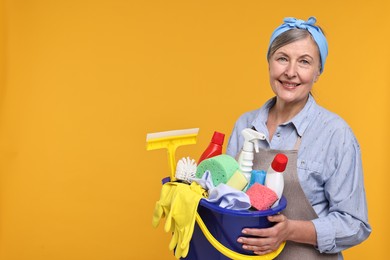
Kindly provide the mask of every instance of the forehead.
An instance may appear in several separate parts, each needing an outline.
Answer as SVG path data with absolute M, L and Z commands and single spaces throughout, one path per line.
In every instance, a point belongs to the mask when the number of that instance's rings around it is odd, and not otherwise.
M 297 40 L 282 46 L 276 50 L 274 54 L 283 53 L 290 55 L 299 56 L 308 55 L 315 59 L 320 58 L 319 50 L 317 45 L 313 39 L 311 39 L 313 38 L 309 36 L 302 39 Z

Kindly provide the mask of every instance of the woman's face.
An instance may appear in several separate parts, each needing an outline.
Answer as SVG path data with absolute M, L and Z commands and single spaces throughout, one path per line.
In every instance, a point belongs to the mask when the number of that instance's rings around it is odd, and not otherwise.
M 320 74 L 320 58 L 318 48 L 316 44 L 311 37 L 307 37 L 296 41 L 279 48 L 269 59 L 269 70 L 270 82 L 272 89 L 276 95 L 278 102 L 283 102 L 287 105 L 300 104 L 306 102 L 308 95 L 311 90 L 313 85 L 317 80 Z

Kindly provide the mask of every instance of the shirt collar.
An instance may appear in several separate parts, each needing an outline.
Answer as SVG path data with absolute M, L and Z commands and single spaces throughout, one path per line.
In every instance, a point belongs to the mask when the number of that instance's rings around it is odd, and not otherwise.
M 284 123 L 283 125 L 292 124 L 295 128 L 299 136 L 303 135 L 315 113 L 316 102 L 315 101 L 311 94 L 309 94 L 309 97 L 303 109 L 295 116 L 289 121 Z M 252 122 L 252 126 L 258 131 L 263 132 L 266 130 L 266 123 L 268 119 L 269 109 L 274 105 L 276 101 L 276 97 L 273 97 L 266 102 L 258 111 L 256 116 Z

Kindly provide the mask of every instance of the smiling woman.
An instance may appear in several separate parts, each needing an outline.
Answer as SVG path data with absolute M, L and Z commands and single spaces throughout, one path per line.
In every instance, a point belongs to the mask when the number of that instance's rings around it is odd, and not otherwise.
M 236 157 L 243 147 L 242 129 L 251 128 L 265 134 L 267 138 L 260 143 L 262 149 L 255 155 L 253 169 L 265 169 L 276 153 L 283 153 L 288 157 L 289 165 L 284 173 L 285 187 L 283 194 L 288 200 L 287 208 L 281 214 L 269 217 L 270 222 L 275 222 L 275 226 L 263 229 L 249 228 L 242 229 L 243 236 L 237 239 L 245 249 L 250 250 L 259 255 L 267 254 L 277 249 L 282 242 L 287 241 L 285 248 L 277 259 L 343 259 L 341 251 L 358 244 L 366 239 L 371 234 L 371 228 L 368 223 L 366 199 L 364 189 L 360 149 L 355 137 L 350 128 L 343 119 L 316 104 L 310 92 L 323 70 L 328 50 L 326 39 L 320 28 L 315 25 L 316 19 L 312 17 L 307 21 L 286 18 L 283 24 L 276 29 L 272 35 L 268 55 L 270 84 L 275 96 L 259 109 L 244 114 L 238 119 L 231 135 L 227 149 L 227 154 Z M 244 237 L 251 234 L 252 238 Z
M 277 126 L 287 121 L 297 114 L 303 108 L 307 101 L 310 91 L 320 75 L 320 58 L 318 48 L 316 44 L 309 35 L 306 37 L 287 44 L 274 51 L 271 51 L 272 54 L 269 60 L 269 70 L 270 84 L 274 93 L 276 94 L 277 101 L 274 108 L 270 110 L 269 117 L 267 123 L 271 140 Z M 300 29 L 294 29 L 283 33 L 289 35 L 291 31 L 303 31 Z
M 171 235 L 163 231 L 163 224 L 156 230 L 151 223 L 151 215 L 161 190 L 161 179 L 170 174 L 164 151 L 145 151 L 145 133 L 200 127 L 197 145 L 179 147 L 176 158 L 187 157 L 199 158 L 215 130 L 226 133 L 226 142 L 234 121 L 240 113 L 260 107 L 273 94 L 269 84 L 267 54 L 270 35 L 286 13 L 306 18 L 314 13 L 327 33 L 329 52 L 324 72 L 311 89 L 317 103 L 342 116 L 354 130 L 361 146 L 370 223 L 374 231 L 366 242 L 342 252 L 346 259 L 388 259 L 387 243 L 390 231 L 388 216 L 390 191 L 388 170 L 390 115 L 390 38 L 386 32 L 390 26 L 390 0 L 360 1 L 352 0 L 323 2 L 310 0 L 284 1 L 276 9 L 273 1 L 180 0 L 160 1 L 87 0 L 47 1 L 0 0 L 0 76 L 0 260 L 70 260 L 175 259 L 168 247 Z M 341 198 L 346 190 L 336 193 L 340 185 L 332 183 L 327 167 L 334 164 L 335 156 L 325 157 L 318 148 L 323 142 L 310 137 L 308 127 L 302 139 L 297 169 L 313 182 L 301 181 L 303 190 L 321 189 L 325 183 Z M 317 197 L 313 200 L 320 217 L 327 212 Z M 323 121 L 316 131 L 325 133 L 330 122 Z M 271 147 L 278 147 L 277 142 L 281 140 L 276 132 L 271 141 Z M 278 128 L 289 132 L 291 124 Z M 300 135 L 303 126 L 297 124 Z M 280 132 L 280 138 L 288 133 Z

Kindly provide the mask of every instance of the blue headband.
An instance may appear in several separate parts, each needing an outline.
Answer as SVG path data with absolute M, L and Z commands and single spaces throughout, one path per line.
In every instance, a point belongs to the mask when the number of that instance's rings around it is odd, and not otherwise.
M 328 54 L 328 46 L 326 38 L 320 28 L 314 25 L 316 21 L 316 17 L 311 17 L 306 21 L 301 20 L 294 18 L 285 18 L 284 23 L 274 30 L 269 43 L 268 52 L 272 43 L 275 39 L 277 37 L 284 32 L 294 28 L 305 29 L 311 34 L 319 49 L 321 60 L 321 73 L 323 72 L 325 61 Z

